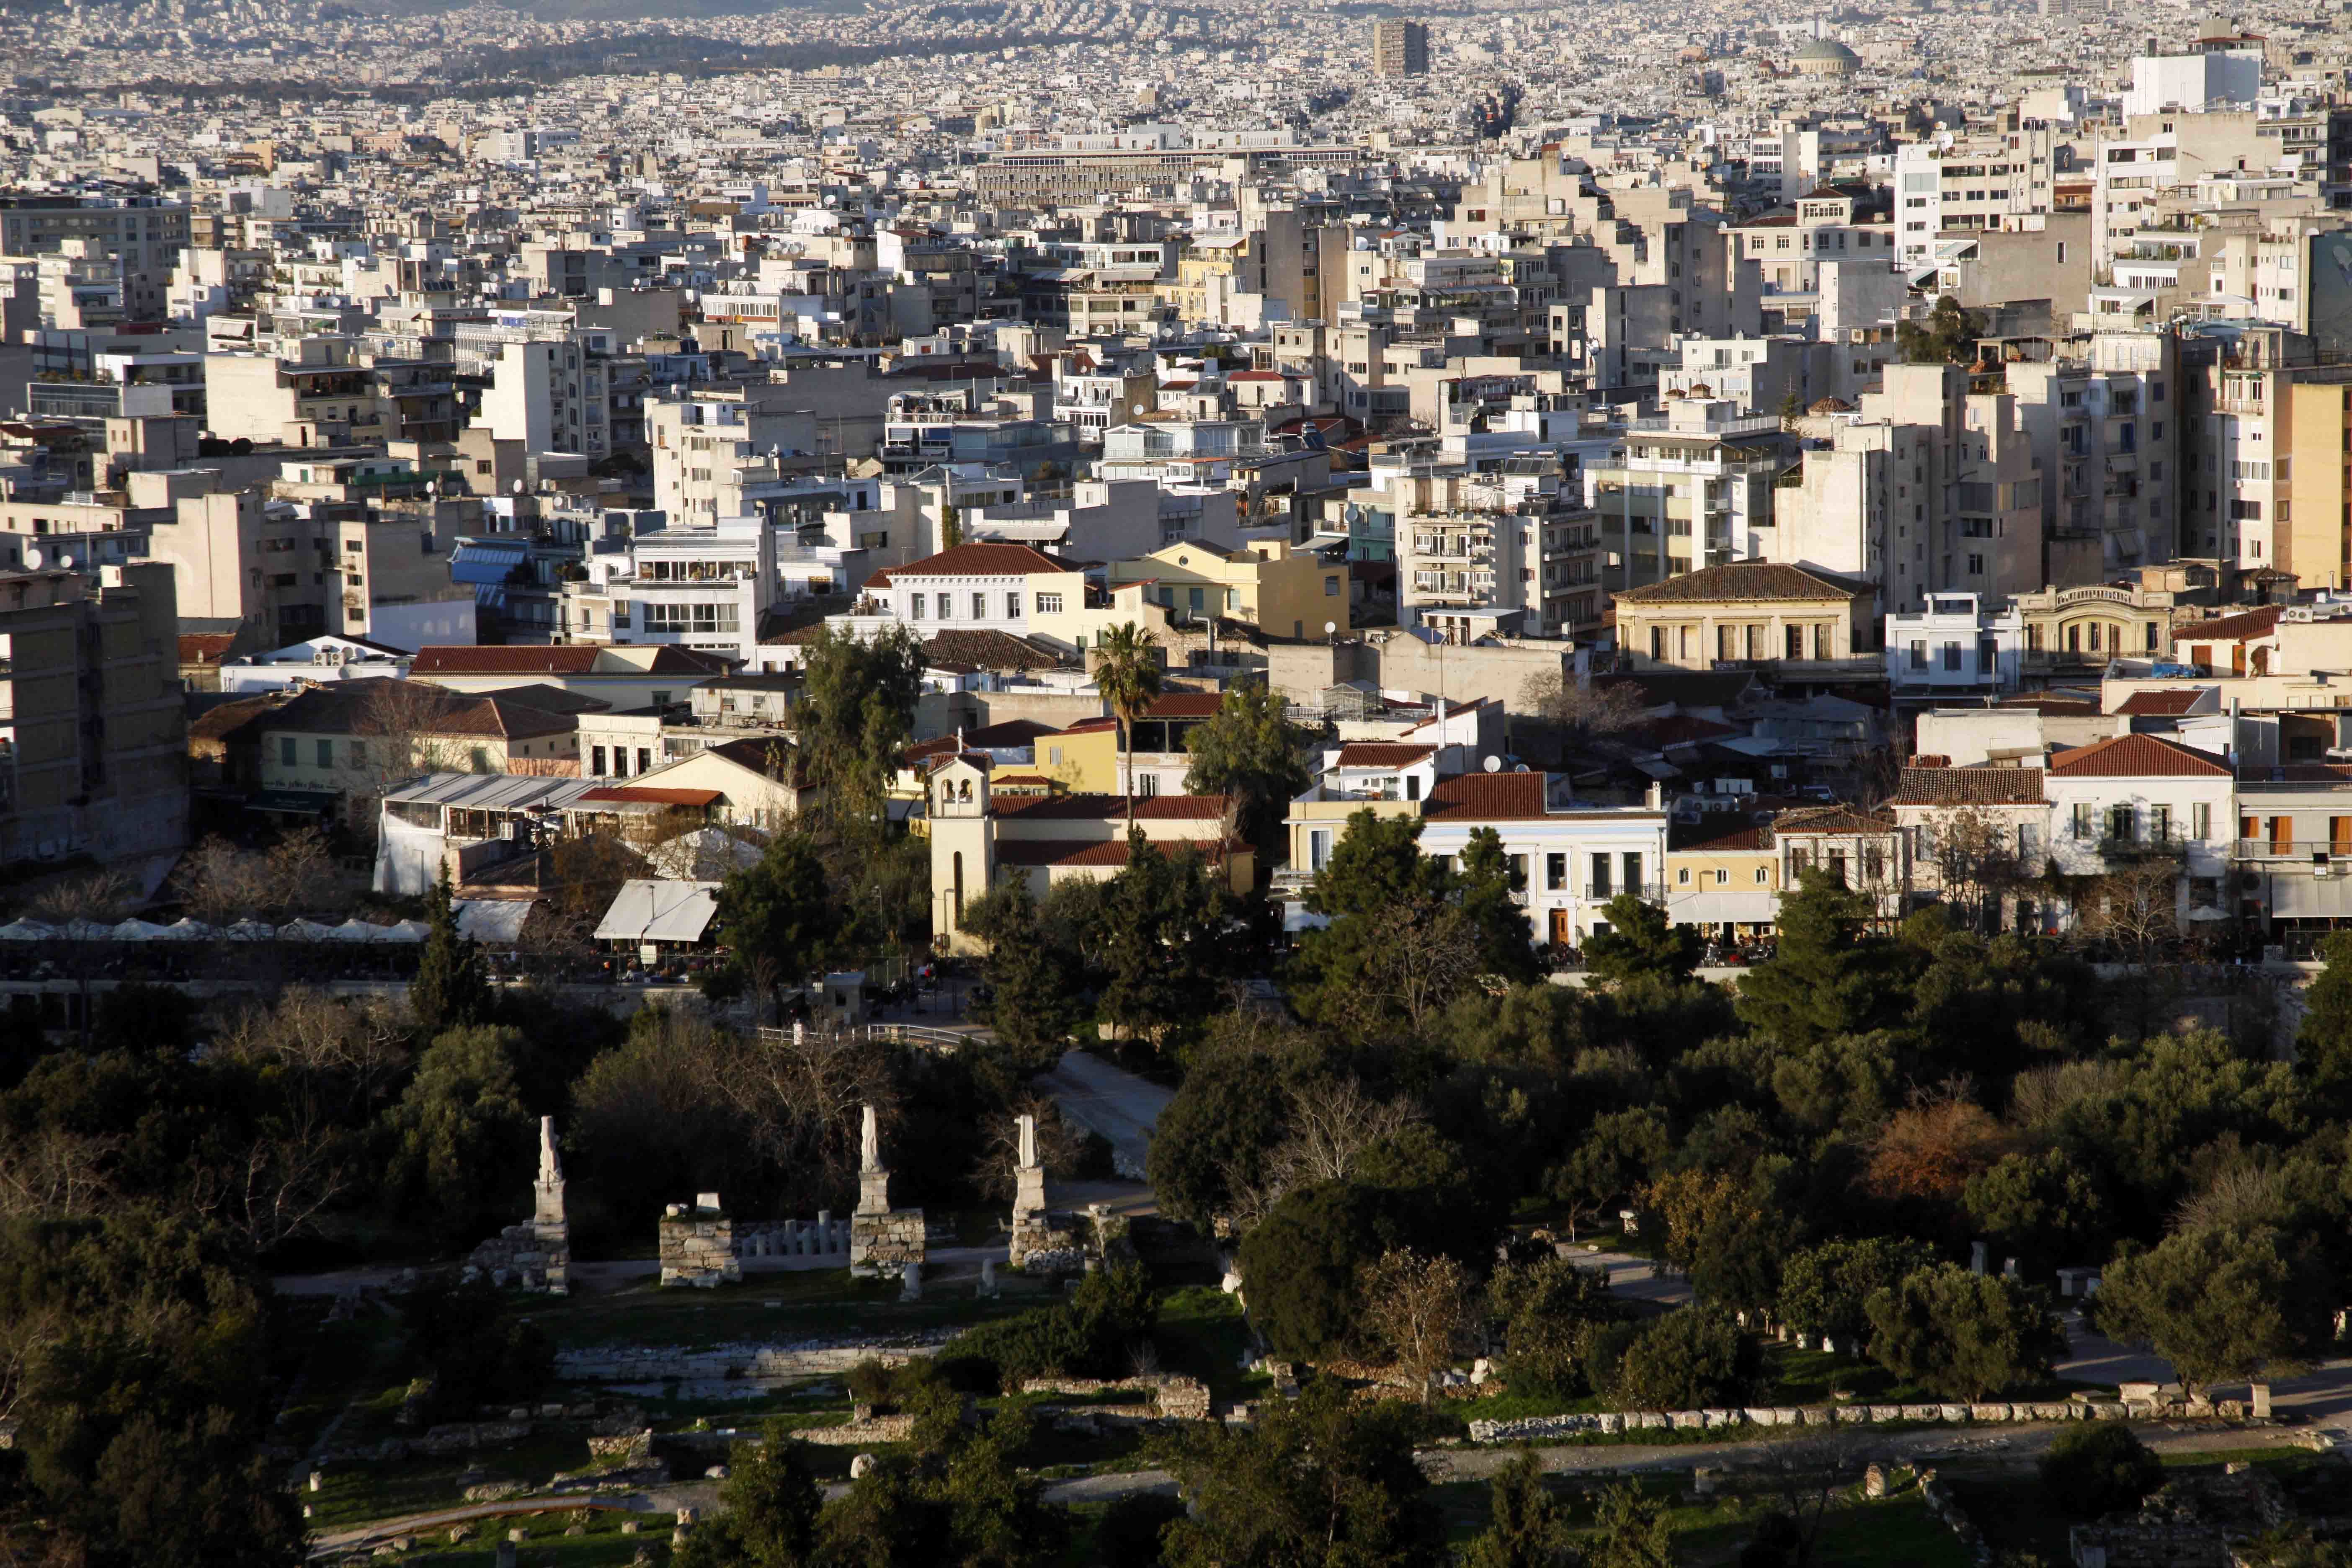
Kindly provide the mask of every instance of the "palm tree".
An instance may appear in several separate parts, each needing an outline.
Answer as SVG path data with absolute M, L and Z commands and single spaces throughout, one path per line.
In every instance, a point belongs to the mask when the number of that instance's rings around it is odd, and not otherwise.
M 1132 760 L 1133 723 L 1143 715 L 1161 691 L 1162 673 L 1157 656 L 1156 638 L 1138 624 L 1131 622 L 1106 629 L 1099 641 L 1095 676 L 1097 686 L 1120 722 L 1126 763 L 1124 776 L 1127 823 L 1131 831 L 1134 824 Z

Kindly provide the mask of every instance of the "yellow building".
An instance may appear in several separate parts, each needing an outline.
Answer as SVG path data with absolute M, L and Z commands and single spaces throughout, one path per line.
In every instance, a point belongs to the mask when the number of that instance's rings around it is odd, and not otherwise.
M 1727 821 L 1721 816 L 1675 827 L 1670 838 L 1665 874 L 1666 903 L 1672 923 L 1696 928 L 1712 937 L 1732 940 L 1770 932 L 1775 922 L 1781 872 L 1777 850 L 1769 826 L 1749 825 L 1739 816 Z
M 424 682 L 367 679 L 316 687 L 252 720 L 246 733 L 258 735 L 258 781 L 263 790 L 313 797 L 317 811 L 341 811 L 355 827 L 371 832 L 384 791 L 426 772 L 578 776 L 577 718 L 506 698 L 459 694 Z
M 1618 592 L 1614 598 L 1617 647 L 1632 658 L 1636 669 L 1677 668 L 1706 670 L 1722 662 L 1804 661 L 1834 663 L 1869 655 L 1875 631 L 1872 588 L 1811 568 L 1756 561 L 1705 568 Z
M 2101 666 L 2117 655 L 2158 659 L 2170 656 L 2172 642 L 2174 595 L 2165 590 L 2091 585 L 2061 589 L 2053 587 L 2013 596 L 2012 605 L 2021 615 L 2028 664 L 2081 661 Z
M 1135 722 L 1131 742 L 1136 795 L 1139 797 L 1183 794 L 1192 762 L 1184 739 L 1192 728 L 1214 716 L 1223 700 L 1217 692 L 1164 691 Z M 1124 795 L 1128 757 L 1115 717 L 1085 720 L 1036 740 L 1034 771 L 1067 792 Z
M 932 774 L 929 815 L 934 944 L 954 952 L 982 952 L 985 944 L 962 928 L 968 905 L 1010 877 L 1024 877 L 1040 899 L 1066 879 L 1108 880 L 1128 864 L 1126 805 L 1120 796 L 1102 795 L 994 795 L 992 768 L 983 753 L 966 753 L 939 767 Z M 1189 847 L 1201 852 L 1232 891 L 1244 893 L 1255 882 L 1255 852 L 1246 842 L 1226 835 L 1229 803 L 1223 795 L 1171 795 L 1136 801 L 1135 825 L 1155 848 L 1170 855 Z
M 1348 571 L 1344 563 L 1327 563 L 1318 554 L 1296 551 L 1286 542 L 1268 539 L 1232 550 L 1194 541 L 1171 544 L 1131 561 L 1111 563 L 1106 579 L 1114 590 L 1134 584 L 1143 584 L 1145 601 L 1160 605 L 1174 620 L 1222 617 L 1253 626 L 1272 637 L 1319 638 L 1329 626 L 1341 635 L 1349 631 Z

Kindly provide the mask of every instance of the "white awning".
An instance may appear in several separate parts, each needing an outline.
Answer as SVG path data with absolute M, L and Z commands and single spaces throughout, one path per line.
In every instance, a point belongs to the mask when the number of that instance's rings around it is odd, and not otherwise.
M 462 939 L 496 943 L 511 943 L 518 941 L 532 903 L 529 900 L 466 900 L 454 902 L 458 934 Z
M 698 942 L 715 914 L 719 883 L 663 880 L 632 880 L 625 882 L 594 933 L 599 941 Z

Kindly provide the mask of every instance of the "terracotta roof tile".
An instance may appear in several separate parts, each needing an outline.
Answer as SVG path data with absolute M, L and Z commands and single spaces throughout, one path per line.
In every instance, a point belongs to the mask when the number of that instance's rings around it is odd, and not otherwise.
M 1661 581 L 1619 591 L 1614 596 L 1618 602 L 1642 605 L 1686 603 L 1809 601 L 1844 603 L 1872 591 L 1865 585 L 1850 584 L 1829 574 L 1783 563 L 1759 561 L 1733 563 L 1683 574 Z
M 2174 644 L 2243 640 L 2266 637 L 2275 632 L 2280 617 L 2280 606 L 2271 605 L 2202 621 L 2176 624 L 2173 629 Z
M 579 797 L 582 802 L 597 802 L 689 806 L 708 806 L 722 801 L 723 793 L 716 790 L 631 785 L 598 787 L 586 792 Z
M 1342 746 L 1336 765 L 1342 767 L 1402 767 L 1434 756 L 1435 747 L 1426 744 L 1353 742 Z
M 2048 771 L 2060 777 L 2231 776 L 2231 767 L 2209 753 L 2152 735 L 2134 733 L 2118 736 L 2053 754 Z
M 2136 717 L 2179 716 L 2188 713 L 2205 693 L 2205 688 L 2170 690 L 2151 690 L 2136 692 L 2115 711 Z
M 1074 563 L 1048 555 L 1026 544 L 994 542 L 977 542 L 959 544 L 908 565 L 882 569 L 868 579 L 866 586 L 883 586 L 899 578 L 928 577 L 992 577 L 1023 576 L 1039 573 L 1065 573 L 1074 569 Z
M 932 636 L 922 647 L 927 660 L 950 663 L 976 669 L 996 671 L 1021 671 L 1056 668 L 1061 661 L 1056 656 L 1024 638 L 996 629 L 972 628 L 941 631 Z
M 2031 805 L 2043 802 L 2042 777 L 2039 769 L 1974 767 L 1914 767 L 1903 769 L 1896 789 L 1886 804 L 1910 805 Z
M 1551 815 L 1548 807 L 1549 776 L 1541 772 L 1523 773 L 1465 773 L 1437 782 L 1423 816 L 1453 821 L 1537 820 Z
M 1880 834 L 1894 831 L 1898 826 L 1892 812 L 1858 810 L 1845 805 L 1828 805 L 1781 812 L 1771 826 L 1776 836 Z

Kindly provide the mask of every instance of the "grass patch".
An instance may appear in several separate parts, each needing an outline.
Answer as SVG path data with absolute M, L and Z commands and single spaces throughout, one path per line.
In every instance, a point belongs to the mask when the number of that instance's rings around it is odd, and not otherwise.
M 1571 1399 L 1551 1394 L 1513 1394 L 1507 1390 L 1467 1401 L 1448 1400 L 1439 1407 L 1449 1416 L 1457 1416 L 1464 1424 L 1473 1420 L 1517 1420 L 1572 1414 L 1597 1414 L 1615 1407 L 1593 1394 Z
M 566 1568 L 625 1568 L 643 1546 L 667 1542 L 668 1523 L 663 1515 L 626 1513 L 608 1509 L 582 1510 L 566 1506 L 542 1514 L 489 1517 L 469 1522 L 475 1534 L 461 1543 L 450 1545 L 446 1528 L 418 1533 L 409 1552 L 388 1558 L 394 1562 L 428 1559 L 437 1564 L 490 1565 L 497 1561 L 499 1545 L 513 1528 L 529 1532 L 519 1547 L 529 1553 L 524 1562 Z M 623 1533 L 622 1523 L 633 1520 L 638 1524 L 638 1534 Z M 576 1523 L 585 1533 L 568 1537 L 565 1531 Z
M 343 1467 L 328 1471 L 319 1493 L 303 1492 L 300 1499 L 313 1509 L 309 1527 L 323 1531 L 345 1529 L 376 1521 L 463 1505 L 466 1484 L 459 1479 L 470 1470 L 485 1471 L 492 1479 L 521 1481 L 536 1489 L 557 1474 L 586 1469 L 591 1460 L 584 1437 L 552 1434 L 502 1448 L 446 1458 L 418 1458 L 402 1461 Z
M 1261 1373 L 1242 1372 L 1239 1362 L 1249 1342 L 1249 1332 L 1238 1299 L 1210 1286 L 1188 1286 L 1161 1298 L 1154 1341 L 1164 1370 L 1197 1378 L 1208 1384 L 1216 1399 L 1225 1404 L 1261 1396 L 1271 1390 L 1271 1379 Z
M 844 1268 L 761 1275 L 710 1289 L 664 1289 L 650 1280 L 616 1291 L 573 1297 L 550 1306 L 543 1298 L 532 1307 L 531 1317 L 558 1350 L 625 1343 L 703 1349 L 723 1343 L 805 1336 L 828 1331 L 884 1333 L 927 1327 L 961 1328 L 1060 1299 L 1052 1283 L 1000 1273 L 1000 1298 L 982 1300 L 959 1285 L 940 1286 L 917 1302 L 901 1302 L 897 1281 L 854 1279 Z
M 1780 1406 L 1831 1404 L 1838 1392 L 1851 1393 L 1855 1402 L 1869 1404 L 1956 1404 L 1945 1395 L 1899 1379 L 1878 1363 L 1858 1357 L 1799 1348 L 1791 1343 L 1765 1342 L 1763 1348 L 1766 1384 L 1758 1404 Z M 1997 1402 L 2061 1402 L 2078 1389 L 2100 1386 L 2055 1378 L 2011 1389 L 1992 1397 Z
M 397 1323 L 376 1312 L 335 1322 L 325 1321 L 328 1302 L 290 1300 L 280 1304 L 282 1332 L 274 1337 L 286 1356 L 282 1364 L 301 1379 L 299 1391 L 284 1408 L 284 1418 L 272 1438 L 307 1453 L 338 1415 L 355 1401 L 376 1396 L 390 1384 L 395 1407 L 407 1382 L 398 1372 L 403 1339 Z M 354 1412 L 339 1432 L 339 1438 L 364 1422 L 362 1413 Z

